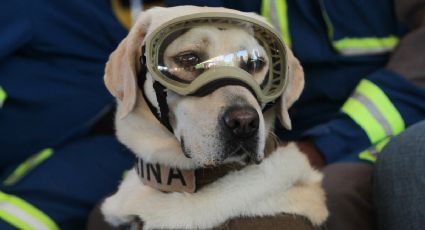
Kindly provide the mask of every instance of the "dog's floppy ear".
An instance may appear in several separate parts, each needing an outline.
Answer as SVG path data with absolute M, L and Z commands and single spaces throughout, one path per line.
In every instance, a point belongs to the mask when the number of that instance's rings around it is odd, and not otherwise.
M 147 30 L 149 26 L 151 18 L 149 12 L 145 13 L 141 13 L 136 23 L 127 36 L 119 45 L 115 51 L 110 56 L 105 68 L 104 80 L 107 88 L 113 96 L 117 98 L 119 103 L 121 103 L 123 109 L 119 112 L 118 116 L 122 118 L 132 111 L 136 103 L 137 93 L 137 73 L 140 67 L 139 59 L 140 61 L 141 50 Z
M 299 97 L 301 93 L 304 86 L 304 73 L 302 67 L 299 62 L 294 56 L 291 50 L 287 49 L 288 55 L 288 63 L 289 67 L 287 87 L 282 96 L 280 97 L 277 108 L 277 115 L 281 123 L 286 129 L 291 130 L 292 127 L 290 118 L 288 112 L 288 110 L 292 105 Z

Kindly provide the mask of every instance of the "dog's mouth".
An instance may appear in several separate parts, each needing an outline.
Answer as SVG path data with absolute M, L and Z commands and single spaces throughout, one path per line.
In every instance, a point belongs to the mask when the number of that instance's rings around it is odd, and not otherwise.
M 262 159 L 262 157 L 258 152 L 257 145 L 255 141 L 242 141 L 236 144 L 234 143 L 226 145 L 229 146 L 224 150 L 223 157 L 223 162 L 227 163 L 228 162 L 238 162 L 242 164 L 257 164 L 261 163 Z
M 203 167 L 207 168 L 217 166 L 223 164 L 234 163 L 238 163 L 242 165 L 256 164 L 260 164 L 263 160 L 263 156 L 258 153 L 256 141 L 239 141 L 237 144 L 233 141 L 228 141 L 224 146 L 223 150 L 219 153 L 213 158 L 200 163 Z M 194 154 L 185 144 L 184 138 L 181 136 L 181 148 L 183 153 L 188 159 L 192 159 Z

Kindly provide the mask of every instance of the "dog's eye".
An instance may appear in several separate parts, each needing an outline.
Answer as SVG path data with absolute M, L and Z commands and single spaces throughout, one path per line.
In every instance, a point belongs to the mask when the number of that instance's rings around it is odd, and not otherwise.
M 253 73 L 258 72 L 262 70 L 265 64 L 265 63 L 264 59 L 260 57 L 255 58 L 251 58 L 250 56 L 246 62 L 242 62 L 240 67 L 250 73 Z
M 180 66 L 182 67 L 187 71 L 194 71 L 195 69 L 195 65 L 199 63 L 200 61 L 200 59 L 197 54 L 193 53 L 189 52 L 191 53 L 181 53 L 174 57 L 174 61 Z

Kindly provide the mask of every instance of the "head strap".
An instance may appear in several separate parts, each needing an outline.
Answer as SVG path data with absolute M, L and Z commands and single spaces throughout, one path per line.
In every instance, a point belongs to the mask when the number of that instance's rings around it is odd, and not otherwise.
M 159 108 L 159 111 L 150 101 L 147 97 L 143 89 L 146 80 L 147 68 L 146 63 L 146 59 L 144 55 L 145 48 L 143 45 L 140 60 L 140 70 L 138 74 L 138 78 L 137 80 L 139 89 L 140 89 L 145 100 L 152 113 L 158 120 L 162 124 L 173 134 L 173 129 L 169 121 L 169 109 L 168 104 L 166 100 L 167 94 L 165 87 L 158 82 L 154 80 L 153 86 L 156 96 Z

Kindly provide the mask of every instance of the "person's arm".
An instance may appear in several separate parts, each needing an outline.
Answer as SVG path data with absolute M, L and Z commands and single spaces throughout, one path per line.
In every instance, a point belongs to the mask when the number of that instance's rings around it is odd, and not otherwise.
M 425 88 L 425 32 L 425 1 L 421 0 L 395 0 L 395 6 L 396 14 L 400 22 L 407 26 L 411 30 L 400 42 L 393 54 L 388 64 L 387 68 L 397 73 L 414 84 L 420 87 Z
M 352 95 L 341 108 L 341 112 L 334 119 L 311 132 L 311 139 L 300 142 L 300 146 L 307 154 L 316 167 L 324 166 L 324 161 L 320 162 L 320 158 L 328 163 L 346 158 L 353 154 L 361 159 L 373 162 L 376 158 L 373 152 L 379 152 L 388 141 L 390 137 L 399 134 L 407 127 L 425 118 L 425 2 L 420 0 L 396 0 L 395 5 L 398 19 L 409 28 L 409 32 L 400 41 L 397 47 L 393 52 L 387 66 L 365 77 L 358 85 Z

